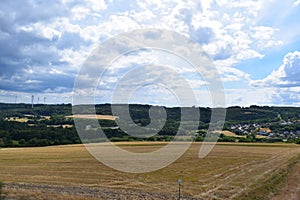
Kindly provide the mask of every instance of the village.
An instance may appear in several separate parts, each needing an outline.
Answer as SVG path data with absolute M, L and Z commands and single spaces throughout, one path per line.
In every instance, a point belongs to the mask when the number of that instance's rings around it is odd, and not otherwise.
M 229 130 L 237 135 L 245 136 L 250 135 L 255 135 L 262 138 L 262 137 L 268 139 L 280 139 L 284 142 L 288 141 L 289 140 L 294 140 L 298 138 L 300 138 L 300 124 L 299 120 L 296 120 L 292 121 L 285 121 L 266 123 L 242 123 L 231 125 Z

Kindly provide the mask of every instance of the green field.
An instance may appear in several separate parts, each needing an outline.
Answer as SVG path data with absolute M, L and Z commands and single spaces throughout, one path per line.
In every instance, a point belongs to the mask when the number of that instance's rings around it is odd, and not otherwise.
M 215 146 L 212 152 L 204 159 L 197 158 L 198 153 L 201 143 L 194 143 L 182 157 L 167 167 L 151 173 L 137 174 L 124 173 L 112 169 L 100 163 L 91 156 L 82 145 L 74 145 L 28 148 L 8 148 L 0 149 L 0 181 L 4 182 L 4 193 L 8 196 L 18 199 L 114 199 L 118 198 L 123 199 L 177 199 L 177 182 L 179 178 L 183 180 L 182 189 L 183 199 L 267 199 L 281 195 L 286 196 L 287 190 L 285 186 L 287 183 L 300 186 L 299 181 L 292 173 L 298 173 L 299 165 L 300 146 L 293 144 L 247 144 L 221 143 Z M 128 151 L 140 152 L 153 151 L 166 143 L 149 143 L 128 142 L 117 144 Z M 292 195 L 300 195 L 294 190 Z

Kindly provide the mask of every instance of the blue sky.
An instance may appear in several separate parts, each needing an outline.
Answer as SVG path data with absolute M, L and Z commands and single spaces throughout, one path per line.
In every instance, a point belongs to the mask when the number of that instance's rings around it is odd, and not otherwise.
M 218 70 L 223 82 L 227 106 L 236 105 L 246 106 L 255 104 L 262 105 L 285 105 L 300 106 L 300 0 L 279 1 L 273 0 L 258 1 L 212 0 L 195 1 L 191 0 L 184 1 L 178 0 L 163 1 L 157 0 L 138 0 L 134 1 L 108 0 L 84 0 L 80 1 L 62 0 L 54 0 L 50 2 L 33 0 L 15 0 L 0 4 L 0 102 L 14 102 L 17 95 L 17 102 L 31 103 L 31 95 L 35 95 L 35 100 L 46 98 L 47 103 L 67 103 L 72 102 L 72 94 L 74 82 L 80 69 L 85 61 L 97 46 L 107 39 L 128 31 L 146 28 L 160 28 L 174 31 L 196 41 L 209 56 Z M 184 62 L 157 52 L 145 52 L 125 56 L 114 63 L 106 76 L 106 80 L 100 81 L 98 89 L 100 90 L 95 98 L 98 104 L 111 101 L 111 93 L 107 92 L 115 86 L 123 72 L 119 66 L 135 66 L 147 63 L 161 63 L 176 68 L 183 73 L 183 77 L 192 85 L 194 92 L 199 99 L 198 104 L 202 106 L 211 105 L 208 92 L 204 89 L 203 80 L 186 69 L 180 69 L 179 63 Z M 132 96 L 132 102 L 157 104 L 176 105 L 176 98 L 165 88 L 158 89 L 156 85 L 152 87 L 139 88 Z M 165 59 L 173 60 L 168 63 L 163 63 Z

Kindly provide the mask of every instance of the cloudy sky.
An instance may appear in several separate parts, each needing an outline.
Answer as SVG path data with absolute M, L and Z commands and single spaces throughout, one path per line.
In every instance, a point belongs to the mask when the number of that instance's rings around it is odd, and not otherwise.
M 46 103 L 72 103 L 73 86 L 78 73 L 95 48 L 108 39 L 128 31 L 150 28 L 158 28 L 174 31 L 196 41 L 211 59 L 221 77 L 224 87 L 227 106 L 236 105 L 246 106 L 255 104 L 262 105 L 287 105 L 300 106 L 300 0 L 288 0 L 284 1 L 274 0 L 255 1 L 215 0 L 172 0 L 168 1 L 152 0 L 106 0 L 82 0 L 78 1 L 64 0 L 43 1 L 39 0 L 13 0 L 0 4 L 0 102 L 31 102 L 31 95 L 35 95 L 35 102 L 42 102 L 46 96 Z M 104 79 L 99 81 L 98 93 L 95 98 L 98 103 L 110 102 L 111 94 L 107 93 L 107 88 L 113 89 L 122 76 L 122 66 L 143 65 L 151 63 L 173 66 L 179 68 L 187 64 L 169 55 L 151 51 L 142 51 L 118 59 L 111 65 Z M 175 99 L 170 90 L 156 86 L 136 90 L 133 96 L 133 102 L 161 104 L 172 104 L 170 99 Z M 198 102 L 199 105 L 210 105 L 209 100 L 204 100 L 208 95 L 203 88 L 203 80 L 190 74 L 183 76 L 192 87 L 197 97 L 203 100 Z M 173 60 L 164 64 L 165 59 Z

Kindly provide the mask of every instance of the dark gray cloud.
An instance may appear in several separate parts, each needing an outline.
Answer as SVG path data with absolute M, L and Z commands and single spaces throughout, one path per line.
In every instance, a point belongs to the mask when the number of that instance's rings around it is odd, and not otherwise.
M 61 60 L 60 50 L 70 49 L 75 50 L 79 50 L 81 45 L 88 45 L 89 43 L 82 40 L 79 34 L 59 31 L 50 29 L 50 35 L 47 35 L 46 28 L 57 19 L 61 17 L 69 18 L 70 12 L 70 8 L 78 4 L 73 2 L 71 6 L 64 6 L 61 1 L 55 0 L 50 2 L 38 0 L 29 1 L 17 0 L 15 1 L 7 1 L 0 5 L 0 89 L 8 91 L 41 92 L 48 90 L 54 91 L 57 87 L 63 87 L 72 89 L 76 71 L 68 68 L 68 63 Z
M 48 73 L 42 72 L 43 76 L 39 76 L 39 71 L 35 71 L 31 73 L 33 74 L 26 74 L 25 76 L 21 76 L 17 74 L 15 74 L 11 76 L 2 76 L 0 80 L 0 90 L 14 91 L 25 92 L 34 92 L 38 93 L 43 92 L 47 92 L 56 91 L 56 88 L 65 88 L 64 92 L 68 91 L 69 92 L 73 86 L 74 81 L 74 77 L 71 73 L 71 75 L 67 74 L 54 74 L 51 72 Z
M 191 34 L 192 39 L 196 40 L 199 44 L 207 44 L 213 39 L 214 35 L 214 33 L 212 29 L 208 27 L 200 27 L 197 29 L 192 31 Z
M 233 49 L 229 46 L 225 47 L 227 48 L 221 48 L 219 52 L 216 54 L 212 56 L 213 60 L 223 60 L 229 58 L 230 58 L 232 50 Z

